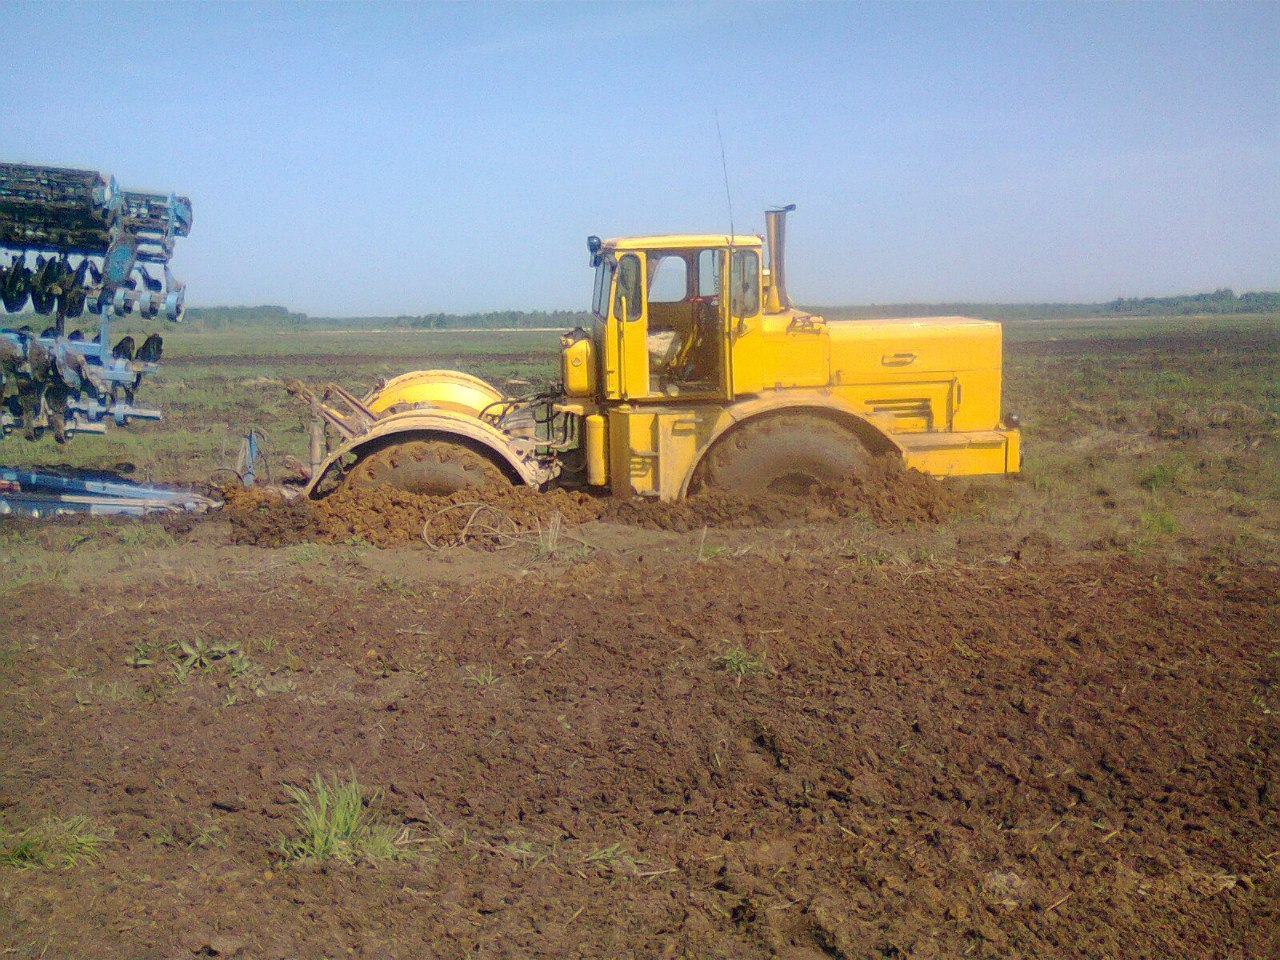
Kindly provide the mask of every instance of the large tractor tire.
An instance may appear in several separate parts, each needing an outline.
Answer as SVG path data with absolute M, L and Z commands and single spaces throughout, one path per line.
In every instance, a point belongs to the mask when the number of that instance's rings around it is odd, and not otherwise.
M 348 471 L 343 482 L 343 489 L 367 489 L 385 486 L 415 494 L 434 496 L 446 496 L 465 489 L 482 489 L 510 487 L 512 482 L 497 465 L 482 454 L 464 445 L 443 440 L 413 439 L 390 444 L 363 456 Z
M 693 490 L 719 490 L 746 495 L 773 494 L 803 495 L 818 485 L 836 483 L 850 475 L 864 471 L 872 456 L 855 432 L 820 416 L 801 414 L 780 414 L 746 424 L 727 435 L 713 448 L 695 472 Z

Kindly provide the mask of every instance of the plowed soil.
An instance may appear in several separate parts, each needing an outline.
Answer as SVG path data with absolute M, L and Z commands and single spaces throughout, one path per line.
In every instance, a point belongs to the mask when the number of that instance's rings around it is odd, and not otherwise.
M 235 543 L 275 547 L 307 541 L 334 543 L 361 541 L 380 546 L 451 543 L 459 540 L 495 543 L 486 533 L 515 534 L 545 530 L 558 514 L 562 523 L 573 525 L 599 518 L 654 530 L 686 532 L 703 528 L 746 529 L 801 523 L 819 523 L 861 516 L 883 525 L 942 522 L 972 505 L 970 497 L 960 488 L 885 461 L 840 485 L 821 487 L 804 496 L 744 496 L 712 491 L 676 503 L 591 497 L 587 494 L 556 489 L 543 494 L 526 487 L 462 492 L 446 497 L 421 496 L 387 488 L 340 490 L 323 499 L 287 501 L 264 491 L 235 488 L 223 491 Z
M 0 960 L 178 960 L 204 957 L 506 960 L 659 957 L 806 960 L 953 958 L 1250 960 L 1280 956 L 1280 544 L 1274 325 L 1249 332 L 1006 343 L 1006 401 L 1027 426 L 1023 479 L 940 484 L 907 474 L 817 491 L 809 499 L 705 497 L 674 505 L 630 504 L 566 494 L 424 500 L 382 492 L 301 505 L 237 494 L 221 517 L 153 523 L 0 523 Z M 411 365 L 385 356 L 316 358 L 300 340 L 286 360 L 225 356 L 199 391 L 157 378 L 157 400 L 173 417 L 139 472 L 198 482 L 226 460 L 210 416 L 265 423 L 281 453 L 306 453 L 297 413 L 250 397 L 262 373 L 358 384 Z M 408 856 L 354 864 L 291 861 L 283 845 L 300 837 L 289 789 L 356 774 Z M 20 837 L 53 817 L 110 838 L 96 856 L 24 869 Z M 466 357 L 433 357 L 433 365 L 469 369 Z
M 881 525 L 943 522 L 971 504 L 968 495 L 958 486 L 934 479 L 914 470 L 905 470 L 897 463 L 886 460 L 871 464 L 862 475 L 851 477 L 841 485 L 820 486 L 804 496 L 779 496 L 747 497 L 709 490 L 683 501 L 669 503 L 635 500 L 611 500 L 603 515 L 615 521 L 653 529 L 685 532 L 705 527 L 744 529 L 800 523 L 820 523 L 862 515 Z
M 1280 949 L 1280 752 L 1277 575 L 1273 568 L 1106 557 L 1055 564 L 892 568 L 751 556 L 705 562 L 592 560 L 571 569 L 497 581 L 342 588 L 296 567 L 186 586 L 181 577 L 131 586 L 35 587 L 10 597 L 0 689 L 0 815 L 8 825 L 77 813 L 116 831 L 101 860 L 66 870 L 0 870 L 0 940 L 6 956 L 113 957 L 830 957 L 1270 957 Z M 415 857 L 374 866 L 304 867 L 282 863 L 278 841 L 294 832 L 285 786 L 348 770 L 384 791 L 382 810 L 414 840 Z M 253 662 L 239 678 L 215 667 L 176 683 L 162 650 L 193 637 L 239 645 Z
M 232 542 L 267 547 L 307 542 L 337 543 L 362 542 L 377 546 L 418 545 L 446 545 L 460 540 L 495 545 L 494 537 L 531 532 L 546 529 L 557 514 L 564 523 L 577 524 L 598 517 L 602 503 L 586 494 L 561 490 L 542 493 L 528 487 L 478 491 L 464 491 L 445 497 L 422 496 L 383 487 L 371 489 L 340 490 L 321 500 L 284 500 L 268 492 L 235 488 L 226 491 L 226 514 L 232 525 Z

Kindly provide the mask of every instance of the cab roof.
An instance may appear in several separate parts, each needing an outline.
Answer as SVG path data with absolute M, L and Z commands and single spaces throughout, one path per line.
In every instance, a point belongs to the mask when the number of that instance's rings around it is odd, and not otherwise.
M 614 238 L 603 240 L 603 249 L 619 251 L 631 250 L 724 247 L 729 246 L 751 248 L 760 248 L 764 245 L 762 238 L 754 235 L 700 234 L 677 234 Z

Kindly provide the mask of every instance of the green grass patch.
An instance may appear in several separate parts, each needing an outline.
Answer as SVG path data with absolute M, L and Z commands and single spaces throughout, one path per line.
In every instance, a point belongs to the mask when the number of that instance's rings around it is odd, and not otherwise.
M 1154 534 L 1171 535 L 1177 532 L 1178 527 L 1176 519 L 1170 511 L 1160 506 L 1153 506 L 1141 511 L 1139 519 L 1143 529 Z
M 464 670 L 463 683 L 477 687 L 486 687 L 496 685 L 501 678 L 497 675 L 492 666 L 487 664 L 477 667 L 468 664 Z
M 1139 485 L 1154 492 L 1164 489 L 1174 489 L 1177 485 L 1180 472 L 1178 466 L 1167 463 L 1157 463 L 1142 472 L 1139 477 Z
M 37 825 L 11 835 L 0 833 L 0 865 L 22 869 L 54 867 L 70 868 L 82 863 L 95 861 L 101 858 L 101 847 L 110 841 L 110 832 L 98 832 L 87 817 L 77 816 L 69 818 L 49 818 Z
M 297 810 L 293 818 L 301 835 L 292 839 L 281 839 L 280 850 L 286 861 L 336 861 L 348 864 L 403 859 L 412 855 L 406 831 L 383 820 L 380 814 L 381 794 L 376 791 L 367 793 L 354 775 L 344 781 L 336 777 L 330 781 L 317 774 L 308 791 L 288 785 L 286 789 Z
M 767 668 L 766 657 L 762 654 L 756 654 L 739 645 L 735 644 L 728 647 L 723 654 L 716 657 L 715 661 L 721 669 L 735 677 L 739 681 L 766 672 Z

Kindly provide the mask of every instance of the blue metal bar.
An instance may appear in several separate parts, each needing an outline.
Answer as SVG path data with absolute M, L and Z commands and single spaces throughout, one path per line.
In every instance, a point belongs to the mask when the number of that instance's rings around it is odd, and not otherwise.
M 120 514 L 135 515 L 166 511 L 185 511 L 202 512 L 218 504 L 214 501 L 189 490 L 168 488 L 122 480 L 101 480 L 10 468 L 0 468 L 0 514 L 19 513 L 37 517 L 60 513 Z
M 253 486 L 256 478 L 256 464 L 259 452 L 257 431 L 252 429 L 246 435 L 245 442 L 246 446 L 245 457 L 245 468 L 242 475 L 242 483 L 247 488 Z
M 58 474 L 8 468 L 0 468 L 0 480 L 18 484 L 24 489 L 123 497 L 137 497 L 141 496 L 173 500 L 192 496 L 192 491 L 142 484 L 127 480 L 107 481 L 69 477 Z

